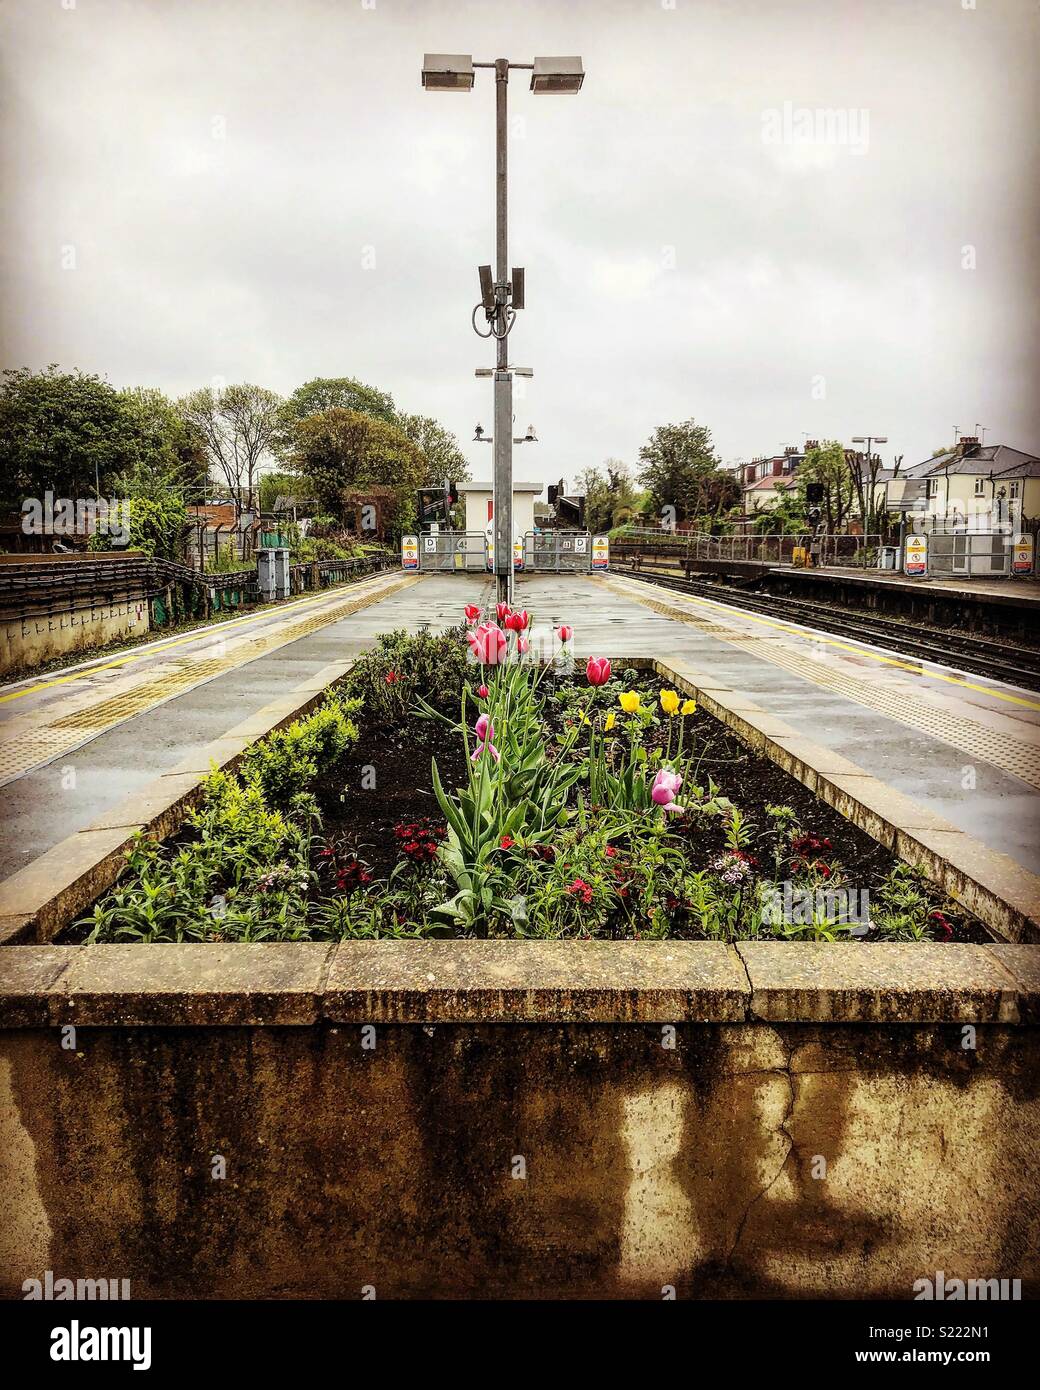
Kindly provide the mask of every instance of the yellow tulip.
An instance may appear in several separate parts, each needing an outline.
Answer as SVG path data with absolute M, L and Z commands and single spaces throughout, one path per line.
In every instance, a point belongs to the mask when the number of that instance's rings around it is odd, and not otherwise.
M 681 709 L 681 714 L 685 716 L 695 713 L 697 708 L 696 702 L 692 699 L 688 699 L 683 702 Z
M 627 713 L 632 714 L 638 711 L 640 706 L 640 697 L 638 693 L 633 691 L 622 692 L 618 697 L 621 708 Z
M 670 716 L 675 714 L 678 709 L 680 702 L 679 695 L 673 690 L 663 690 L 660 694 L 660 702 L 663 712 Z
M 604 727 L 605 731 L 609 733 L 615 727 L 616 717 L 613 711 L 610 711 L 607 716 Z

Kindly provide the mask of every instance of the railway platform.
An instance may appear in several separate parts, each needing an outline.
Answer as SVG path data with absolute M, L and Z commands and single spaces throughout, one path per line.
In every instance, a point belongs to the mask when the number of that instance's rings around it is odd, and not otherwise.
M 517 600 L 535 615 L 534 640 L 551 649 L 551 628 L 562 621 L 573 625 L 575 656 L 682 658 L 747 696 L 794 728 L 1032 872 L 1040 870 L 1040 696 L 1036 692 L 737 608 L 619 576 L 530 575 L 519 578 Z M 428 624 L 437 630 L 460 620 L 464 603 L 490 601 L 492 585 L 485 575 L 435 575 L 419 579 L 397 575 L 366 581 L 363 593 L 341 591 L 268 621 L 282 626 L 257 632 L 251 624 L 241 643 L 228 651 L 229 634 L 213 631 L 170 651 L 131 653 L 111 672 L 98 672 L 99 661 L 59 677 L 0 689 L 0 747 L 9 757 L 0 845 L 0 879 L 7 878 L 64 838 L 88 826 L 123 797 L 182 763 L 268 702 L 371 644 L 379 632 Z

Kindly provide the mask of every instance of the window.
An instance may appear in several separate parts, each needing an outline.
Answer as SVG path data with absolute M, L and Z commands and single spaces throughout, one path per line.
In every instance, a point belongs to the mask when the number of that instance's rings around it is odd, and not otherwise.
M 974 485 L 974 495 L 981 498 L 984 494 L 985 486 L 985 479 L 981 478 L 976 478 Z
M 930 478 L 926 480 L 926 498 L 934 498 L 938 496 L 938 479 Z
M 1019 495 L 1020 483 L 1017 481 L 1010 481 L 1009 486 L 1009 497 L 1012 501 L 1018 499 Z

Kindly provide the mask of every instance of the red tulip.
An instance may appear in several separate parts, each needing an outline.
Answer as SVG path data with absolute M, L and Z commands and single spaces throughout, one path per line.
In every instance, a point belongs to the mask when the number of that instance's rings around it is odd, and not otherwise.
M 587 664 L 586 673 L 589 684 L 595 686 L 604 685 L 611 677 L 611 665 L 608 658 L 590 658 Z
M 474 657 L 481 665 L 496 665 L 505 660 L 507 641 L 505 633 L 495 624 L 490 622 L 484 624 L 467 634 L 467 639 Z
M 489 692 L 488 687 L 483 683 L 477 690 L 476 695 L 477 693 L 478 698 L 484 699 L 488 698 Z
M 504 602 L 497 603 L 497 615 L 499 623 L 503 623 L 511 611 L 509 604 Z
M 529 616 L 526 610 L 519 612 L 514 611 L 508 614 L 505 619 L 505 627 L 509 630 L 517 632 L 522 632 L 529 626 Z
M 520 654 L 525 654 L 529 648 L 528 640 L 522 636 L 518 636 L 517 643 L 517 649 Z
M 558 627 L 558 632 L 561 643 L 567 643 L 573 636 L 573 626 L 562 624 Z
M 479 619 L 481 612 L 480 606 L 471 604 L 466 606 L 464 611 L 467 622 L 471 624 L 475 622 Z

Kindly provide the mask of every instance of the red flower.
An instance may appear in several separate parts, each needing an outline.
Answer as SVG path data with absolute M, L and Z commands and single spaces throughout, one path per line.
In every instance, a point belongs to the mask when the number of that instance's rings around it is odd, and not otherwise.
M 497 616 L 499 624 L 504 623 L 507 617 L 511 612 L 510 604 L 500 601 L 497 605 Z
M 480 617 L 481 611 L 479 606 L 470 604 L 465 606 L 464 612 L 466 618 L 469 623 L 473 623 Z
M 529 616 L 526 610 L 518 612 L 514 611 L 507 614 L 504 620 L 504 626 L 509 630 L 518 632 L 522 632 L 529 626 Z
M 503 850 L 507 850 L 514 846 L 515 841 L 508 835 L 503 835 L 500 840 L 500 848 Z
M 587 664 L 586 673 L 589 684 L 593 686 L 605 685 L 611 676 L 611 664 L 608 658 L 590 658 Z
M 392 670 L 390 670 L 385 677 L 385 682 L 387 685 L 391 685 L 397 682 L 399 678 L 397 674 Z
M 579 896 L 582 902 L 587 905 L 592 903 L 593 897 L 593 888 L 581 878 L 576 877 L 571 884 L 566 887 L 566 892 Z
M 936 923 L 937 930 L 942 933 L 942 938 L 945 942 L 951 940 L 953 935 L 953 930 L 951 925 L 943 913 L 939 911 L 932 911 L 929 915 L 929 919 Z
M 488 687 L 483 683 L 477 690 L 476 695 L 477 693 L 478 698 L 484 699 L 488 698 L 489 692 Z
M 605 848 L 604 854 L 608 857 L 614 857 L 617 852 L 615 847 L 608 844 Z

